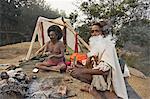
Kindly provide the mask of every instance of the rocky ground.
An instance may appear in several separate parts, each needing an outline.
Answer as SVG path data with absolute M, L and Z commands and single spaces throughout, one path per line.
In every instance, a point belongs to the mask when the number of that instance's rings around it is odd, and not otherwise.
M 26 56 L 28 49 L 30 45 L 30 43 L 28 42 L 23 42 L 25 43 L 21 43 L 10 45 L 0 47 L 0 64 L 12 64 L 16 65 L 20 62 L 17 61 L 24 59 L 25 55 Z M 140 77 L 138 77 L 135 75 L 131 75 L 131 76 L 128 80 L 130 84 L 135 90 L 142 98 L 143 99 L 150 99 L 150 94 L 149 96 L 150 88 L 150 77 L 146 77 L 145 79 Z M 33 47 L 33 49 L 32 53 L 35 53 L 39 48 L 39 44 L 37 43 L 35 43 Z M 0 71 L 2 71 L 1 69 Z

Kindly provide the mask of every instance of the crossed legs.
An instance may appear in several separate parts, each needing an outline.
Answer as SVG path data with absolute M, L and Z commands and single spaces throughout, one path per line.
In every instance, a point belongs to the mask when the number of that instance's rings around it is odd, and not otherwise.
M 89 93 L 95 97 L 95 99 L 118 99 L 115 93 L 114 92 L 106 91 L 99 91 L 92 87 L 93 88 L 91 88 L 90 84 L 89 86 L 83 86 L 85 87 L 81 88 L 81 91 L 84 91 Z M 92 79 L 92 75 L 88 74 L 82 74 L 84 73 L 80 74 L 76 73 L 77 74 L 71 73 L 71 76 L 81 81 L 86 83 L 91 84 Z
M 50 71 L 51 70 L 56 71 L 60 71 L 61 69 L 65 71 L 66 69 L 66 65 L 65 64 L 61 62 L 62 63 L 57 64 L 57 66 L 50 66 L 49 63 L 44 61 L 45 62 L 37 63 L 35 67 L 39 69 Z

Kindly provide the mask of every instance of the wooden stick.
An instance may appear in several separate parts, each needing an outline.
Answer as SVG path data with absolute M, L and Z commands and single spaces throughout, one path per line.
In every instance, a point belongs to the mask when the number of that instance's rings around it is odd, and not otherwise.
M 47 21 L 49 22 L 53 22 L 51 23 L 57 24 L 62 26 L 66 26 L 63 24 L 62 24 L 55 22 L 51 20 L 52 21 Z
M 29 60 L 31 54 L 32 48 L 36 38 L 37 33 L 34 32 L 31 42 L 27 55 L 25 59 L 25 60 Z
M 37 31 L 35 31 L 39 28 L 37 27 L 38 25 L 38 20 L 36 24 L 36 25 L 32 38 L 31 43 L 29 49 L 27 53 L 27 55 L 25 59 L 25 60 L 29 60 L 31 55 L 32 48 L 35 41 L 37 35 Z
M 46 46 L 46 42 L 37 52 L 36 50 L 35 56 L 38 55 L 40 50 L 41 50 Z M 43 51 L 44 51 L 45 50 L 43 50 Z

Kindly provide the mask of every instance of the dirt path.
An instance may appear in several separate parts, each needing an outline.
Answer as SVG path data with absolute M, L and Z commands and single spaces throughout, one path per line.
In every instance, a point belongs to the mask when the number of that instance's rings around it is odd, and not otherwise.
M 145 79 L 139 78 L 135 76 L 131 75 L 131 76 L 128 81 L 129 81 L 130 84 L 134 89 L 142 98 L 143 99 L 150 99 L 150 77 L 148 77 Z
M 0 64 L 8 64 L 6 63 L 10 64 L 8 63 L 13 64 L 17 64 L 19 60 L 21 60 L 25 58 L 30 45 L 30 43 L 28 42 L 23 42 L 25 43 L 21 43 L 10 45 L 0 47 Z M 35 43 L 34 44 L 33 48 L 32 53 L 35 53 L 39 48 L 40 47 L 38 43 L 37 42 Z
M 25 43 L 20 43 L 11 45 L 7 45 L 7 46 L 0 47 L 0 64 L 17 64 L 20 62 L 17 62 L 25 57 L 27 52 L 30 45 L 30 43 L 28 42 L 23 42 Z M 132 75 L 129 79 L 129 82 L 130 84 L 135 90 L 142 98 L 143 99 L 150 99 L 150 93 L 149 95 L 150 89 L 150 77 L 148 77 L 145 79 L 140 78 L 133 76 Z M 33 47 L 33 53 L 35 53 L 39 48 L 39 43 L 35 43 Z

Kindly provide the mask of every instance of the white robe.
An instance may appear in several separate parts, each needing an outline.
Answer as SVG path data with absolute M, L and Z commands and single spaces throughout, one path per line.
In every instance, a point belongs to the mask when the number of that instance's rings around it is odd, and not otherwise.
M 116 51 L 115 46 L 115 44 L 111 43 L 112 42 L 107 40 L 101 36 L 93 36 L 95 37 L 91 37 L 90 40 L 89 44 L 90 44 L 91 49 L 89 53 L 87 54 L 89 57 L 94 55 L 98 55 L 99 59 L 100 59 L 105 62 L 109 64 L 112 68 L 112 83 L 114 90 L 117 95 L 118 96 L 124 99 L 128 99 L 127 91 L 126 88 L 122 72 L 121 71 L 120 65 L 119 62 Z

